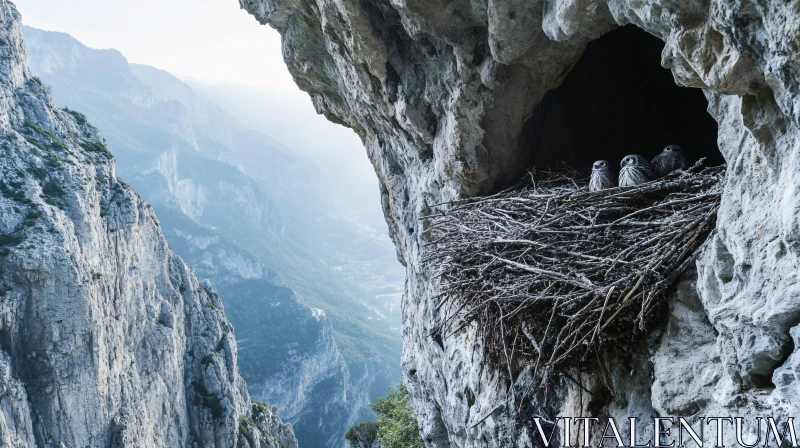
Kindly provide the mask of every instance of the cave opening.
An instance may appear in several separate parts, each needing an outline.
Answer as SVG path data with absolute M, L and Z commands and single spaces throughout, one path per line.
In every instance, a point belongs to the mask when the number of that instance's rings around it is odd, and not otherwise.
M 640 154 L 650 159 L 659 153 L 666 144 L 677 144 L 683 147 L 690 165 L 702 157 L 706 158 L 706 166 L 720 165 L 725 162 L 717 146 L 717 123 L 707 112 L 708 103 L 701 89 L 677 86 L 670 71 L 661 66 L 661 54 L 665 44 L 661 40 L 632 25 L 628 25 L 612 31 L 589 43 L 580 59 L 569 72 L 560 86 L 548 92 L 524 126 L 519 143 L 526 165 L 540 168 L 562 162 L 587 174 L 595 160 L 606 159 L 614 169 L 619 167 L 619 161 L 627 154 Z

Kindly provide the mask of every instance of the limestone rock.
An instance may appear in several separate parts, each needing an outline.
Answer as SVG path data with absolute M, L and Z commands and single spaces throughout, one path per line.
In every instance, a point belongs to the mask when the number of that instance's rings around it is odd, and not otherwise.
M 752 415 L 768 408 L 777 419 L 798 414 L 797 328 L 800 323 L 800 297 L 797 293 L 800 171 L 797 144 L 800 139 L 800 62 L 800 8 L 796 2 L 772 1 L 575 0 L 479 1 L 380 0 L 376 1 L 240 0 L 241 7 L 282 33 L 285 60 L 299 87 L 309 93 L 318 112 L 351 128 L 362 138 L 380 181 L 384 212 L 408 278 L 404 302 L 404 370 L 428 446 L 504 446 L 511 439 L 523 447 L 531 443 L 530 415 L 519 414 L 506 401 L 508 387 L 497 373 L 483 368 L 474 334 L 466 330 L 437 344 L 429 337 L 437 322 L 437 286 L 421 263 L 425 226 L 419 218 L 430 212 L 430 205 L 493 191 L 518 175 L 527 153 L 519 142 L 525 124 L 547 91 L 558 86 L 590 41 L 619 26 L 632 24 L 665 41 L 662 62 L 680 85 L 703 89 L 718 127 L 718 145 L 728 164 L 728 177 L 715 234 L 702 250 L 695 279 L 689 274 L 671 301 L 672 313 L 664 331 L 634 350 L 628 361 L 611 365 L 616 398 L 596 412 L 615 415 L 690 414 Z M 570 414 L 582 407 L 576 387 L 565 382 L 557 391 L 562 405 L 548 412 Z M 525 387 L 523 374 L 514 387 Z
M 166 72 L 144 65 L 131 64 L 116 50 L 89 48 L 67 34 L 22 27 L 30 71 L 51 87 L 55 103 L 79 110 L 99 129 L 118 161 L 117 172 L 156 212 L 170 248 L 188 264 L 199 278 L 208 278 L 224 301 L 226 318 L 233 324 L 238 344 L 237 365 L 253 399 L 276 407 L 284 422 L 290 422 L 301 445 L 343 447 L 345 430 L 369 410 L 370 393 L 387 388 L 387 374 L 399 373 L 399 333 L 395 364 L 371 358 L 362 367 L 343 358 L 337 347 L 334 327 L 343 327 L 319 309 L 312 309 L 288 286 L 298 286 L 297 280 L 286 282 L 270 265 L 292 276 L 302 272 L 319 285 L 325 273 L 294 266 L 296 246 L 320 249 L 304 230 L 298 231 L 298 211 L 317 217 L 319 197 L 316 181 L 322 178 L 312 165 L 275 145 L 267 136 L 249 129 L 185 83 Z M 332 237 L 327 233 L 344 227 L 338 223 L 314 218 L 314 228 L 326 227 L 324 241 L 347 241 L 349 254 L 363 250 L 363 242 L 342 236 Z M 340 273 L 355 278 L 371 278 L 363 272 Z M 345 235 L 366 235 L 355 228 Z
M 237 371 L 237 349 L 232 329 L 224 315 L 221 300 L 209 283 L 200 283 L 184 262 L 170 251 L 154 212 L 125 184 L 116 178 L 114 162 L 96 129 L 80 113 L 56 108 L 42 82 L 28 73 L 20 30 L 20 17 L 12 4 L 5 0 L 0 1 L 0 235 L 0 442 L 4 446 L 119 446 L 142 447 L 169 446 L 236 446 L 244 432 L 254 435 L 246 447 L 291 446 L 294 441 L 291 426 L 283 426 L 273 413 L 254 415 L 246 386 Z

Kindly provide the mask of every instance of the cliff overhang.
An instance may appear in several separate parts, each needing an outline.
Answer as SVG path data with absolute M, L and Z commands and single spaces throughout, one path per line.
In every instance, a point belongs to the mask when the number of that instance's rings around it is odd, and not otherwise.
M 570 0 L 517 2 L 507 1 L 376 1 L 240 0 L 241 6 L 282 33 L 285 60 L 299 87 L 309 93 L 318 112 L 351 128 L 361 137 L 378 174 L 386 218 L 408 276 L 404 305 L 404 369 L 428 446 L 502 446 L 509 441 L 525 447 L 534 439 L 531 424 L 508 400 L 510 390 L 530 390 L 524 377 L 509 385 L 481 360 L 479 340 L 470 331 L 441 341 L 432 337 L 438 321 L 438 283 L 423 265 L 424 222 L 434 204 L 492 193 L 517 180 L 522 170 L 574 148 L 573 161 L 595 159 L 597 152 L 616 150 L 615 145 L 641 144 L 645 153 L 659 137 L 653 127 L 691 116 L 701 130 L 678 137 L 696 143 L 696 155 L 723 156 L 728 168 L 715 232 L 701 250 L 694 274 L 685 276 L 670 299 L 670 315 L 663 331 L 603 362 L 616 394 L 592 410 L 609 415 L 751 414 L 769 406 L 777 416 L 796 413 L 798 365 L 794 340 L 800 336 L 800 295 L 795 294 L 800 232 L 798 136 L 800 113 L 798 49 L 800 45 L 800 11 L 796 3 L 777 1 L 676 1 Z M 586 129 L 591 123 L 624 124 L 625 108 L 611 107 L 588 111 L 561 108 L 564 115 L 584 113 L 561 121 L 551 97 L 569 97 L 588 84 L 569 89 L 570 73 L 581 73 L 579 60 L 614 30 L 631 25 L 664 43 L 659 62 L 691 98 L 676 104 L 670 94 L 657 100 L 664 103 L 663 116 L 647 115 L 648 128 L 623 127 L 624 132 Z M 565 381 L 554 391 L 560 398 L 548 414 L 584 415 L 597 381 L 591 377 Z M 602 73 L 582 72 L 598 86 L 587 93 L 617 95 Z M 629 41 L 600 57 L 602 63 L 641 43 Z M 534 411 L 542 406 L 535 391 L 528 402 Z M 633 96 L 653 91 L 645 84 Z M 703 106 L 714 122 L 704 119 Z

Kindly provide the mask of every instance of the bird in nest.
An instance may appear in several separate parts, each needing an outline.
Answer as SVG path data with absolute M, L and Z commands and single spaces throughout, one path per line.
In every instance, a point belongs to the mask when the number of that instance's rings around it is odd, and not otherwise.
M 674 144 L 670 144 L 665 147 L 662 152 L 652 159 L 651 164 L 656 176 L 658 177 L 662 177 L 671 172 L 677 170 L 685 170 L 688 166 L 688 162 L 681 147 Z
M 594 192 L 609 188 L 612 188 L 616 186 L 612 172 L 608 163 L 606 160 L 597 160 L 593 165 L 589 183 L 589 191 Z
M 637 185 L 648 181 L 653 178 L 653 171 L 650 163 L 642 156 L 637 154 L 633 154 L 624 157 L 620 163 L 621 167 L 618 178 L 620 187 L 628 187 Z

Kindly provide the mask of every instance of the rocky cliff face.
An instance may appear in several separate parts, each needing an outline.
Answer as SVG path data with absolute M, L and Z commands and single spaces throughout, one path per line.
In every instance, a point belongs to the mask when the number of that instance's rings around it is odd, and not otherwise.
M 250 394 L 254 399 L 274 405 L 284 420 L 292 423 L 298 439 L 305 445 L 337 447 L 343 445 L 342 432 L 356 420 L 359 409 L 367 405 L 357 398 L 362 394 L 349 393 L 351 387 L 349 370 L 337 348 L 331 322 L 322 310 L 308 308 L 275 272 L 258 262 L 248 251 L 210 229 L 170 216 L 170 224 L 165 226 L 165 233 L 173 248 L 193 264 L 198 275 L 213 279 L 226 303 L 226 315 L 234 325 L 239 351 L 238 364 L 241 375 L 246 378 Z
M 39 78 L 31 78 L 26 64 L 18 13 L 12 4 L 0 0 L 0 132 L 3 138 L 0 153 L 0 373 L 0 446 L 48 447 L 53 446 L 239 446 L 262 447 L 297 446 L 291 427 L 281 423 L 273 408 L 251 402 L 237 368 L 237 346 L 219 296 L 208 283 L 200 284 L 188 266 L 170 250 L 154 212 L 128 186 L 116 178 L 114 162 L 97 131 L 81 113 L 57 109 Z
M 404 305 L 404 370 L 429 446 L 503 446 L 508 439 L 526 447 L 532 438 L 530 418 L 505 401 L 509 386 L 492 369 L 484 369 L 472 331 L 465 330 L 437 344 L 428 337 L 437 322 L 436 285 L 420 261 L 425 228 L 419 218 L 429 213 L 431 204 L 495 191 L 519 173 L 517 167 L 532 159 L 526 124 L 547 92 L 559 86 L 589 42 L 621 25 L 632 24 L 665 42 L 660 59 L 679 85 L 702 89 L 718 127 L 718 146 L 727 162 L 728 175 L 716 232 L 702 250 L 695 274 L 688 274 L 670 301 L 671 312 L 664 330 L 643 343 L 630 355 L 607 361 L 615 394 L 612 400 L 595 404 L 591 412 L 606 415 L 755 415 L 768 408 L 775 417 L 797 415 L 800 297 L 797 293 L 800 169 L 797 146 L 800 121 L 799 49 L 800 7 L 795 1 L 563 1 L 375 1 L 239 0 L 242 7 L 282 33 L 285 59 L 299 86 L 310 94 L 318 112 L 355 130 L 364 142 L 380 180 L 386 217 L 408 276 Z M 535 411 L 555 415 L 589 415 L 579 387 L 565 382 L 556 392 L 561 400 L 556 409 L 536 409 L 537 391 L 530 396 Z M 509 387 L 527 389 L 524 376 Z M 583 379 L 589 391 L 597 380 Z
M 210 279 L 225 302 L 225 310 L 239 342 L 238 366 L 253 398 L 275 406 L 285 422 L 291 422 L 299 442 L 304 445 L 337 447 L 345 445 L 343 434 L 349 426 L 368 412 L 373 391 L 384 391 L 390 382 L 387 371 L 398 378 L 399 334 L 393 335 L 394 351 L 383 354 L 393 360 L 387 363 L 356 352 L 346 345 L 340 350 L 334 329 L 344 329 L 358 337 L 357 343 L 374 351 L 378 343 L 350 321 L 375 328 L 382 325 L 359 315 L 382 316 L 359 303 L 355 310 L 336 303 L 326 313 L 319 310 L 344 291 L 338 280 L 348 277 L 375 284 L 362 286 L 363 291 L 386 289 L 387 281 L 375 278 L 377 256 L 385 254 L 383 247 L 353 238 L 369 235 L 332 217 L 320 218 L 325 191 L 320 173 L 312 165 L 267 136 L 250 130 L 187 84 L 168 73 L 149 66 L 130 64 L 118 51 L 90 49 L 69 35 L 23 27 L 30 69 L 50 87 L 56 104 L 81 111 L 101 130 L 118 162 L 117 171 L 157 212 L 163 232 L 175 253 L 181 256 L 200 278 Z M 307 305 L 311 288 L 318 290 L 323 299 L 312 308 Z M 337 320 L 336 309 L 352 321 Z M 353 298 L 370 297 L 363 293 Z

